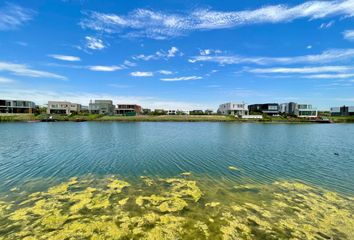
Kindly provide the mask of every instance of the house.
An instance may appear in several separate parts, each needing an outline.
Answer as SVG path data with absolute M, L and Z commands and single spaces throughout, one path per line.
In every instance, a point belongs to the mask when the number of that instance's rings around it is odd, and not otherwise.
M 64 114 L 68 115 L 73 113 L 77 113 L 81 112 L 81 104 L 73 103 L 66 101 L 48 101 L 47 114 Z
M 167 110 L 167 113 L 165 114 L 170 115 L 177 115 L 177 110 Z
M 142 110 L 141 106 L 134 104 L 117 104 L 117 106 L 115 110 L 115 113 L 121 115 L 137 115 L 142 114 Z
M 266 103 L 264 104 L 253 104 L 248 106 L 248 109 L 250 113 L 262 113 L 270 115 L 275 115 L 279 114 L 280 110 L 279 108 L 279 104 L 277 103 Z
M 209 109 L 207 109 L 203 112 L 207 115 L 212 115 L 213 114 L 213 110 Z
M 10 100 L 0 99 L 0 113 L 23 113 L 30 114 L 35 112 L 36 110 L 36 106 L 34 102 L 22 100 Z
M 311 104 L 297 104 L 295 111 L 295 115 L 298 117 L 309 118 L 316 118 L 318 116 L 318 112 L 316 108 L 313 108 Z
M 230 103 L 225 103 L 220 105 L 217 112 L 220 114 L 227 115 L 234 115 L 241 116 L 248 115 L 249 113 L 247 104 L 243 103 L 239 103 L 229 102 Z
M 150 110 L 152 109 L 145 109 L 147 108 L 143 109 L 142 110 L 143 114 L 148 115 L 149 113 L 150 115 L 152 111 Z
M 189 115 L 204 115 L 204 111 L 202 110 L 191 110 L 193 111 L 189 111 Z
M 333 107 L 330 109 L 331 115 L 332 116 L 354 116 L 354 106 L 344 106 L 346 105 L 339 107 Z
M 288 115 L 295 115 L 295 111 L 297 108 L 297 103 L 293 102 L 288 102 L 290 103 L 284 103 L 280 104 L 280 109 L 279 107 L 280 113 L 282 113 Z
M 96 100 L 93 102 L 92 103 L 92 99 L 89 104 L 89 112 L 92 114 L 114 114 L 115 108 L 112 100 Z

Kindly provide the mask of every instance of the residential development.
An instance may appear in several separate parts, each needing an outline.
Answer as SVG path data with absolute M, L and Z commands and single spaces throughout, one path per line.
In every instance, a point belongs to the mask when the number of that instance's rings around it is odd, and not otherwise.
M 248 104 L 244 102 L 228 102 L 219 105 L 217 112 L 214 112 L 210 109 L 203 110 L 199 109 L 195 110 L 187 111 L 179 109 L 157 109 L 153 110 L 145 108 L 143 109 L 139 104 L 119 103 L 115 105 L 112 100 L 91 100 L 87 106 L 84 106 L 78 103 L 74 103 L 69 101 L 48 101 L 46 109 L 46 113 L 50 115 L 53 114 L 67 115 L 87 113 L 93 114 L 108 115 L 134 116 L 137 115 L 211 115 L 215 114 L 222 115 L 231 115 L 239 118 L 250 119 L 261 119 L 265 116 L 286 116 L 311 119 L 318 117 L 318 111 L 312 104 L 291 102 L 285 103 L 262 103 Z M 30 114 L 38 112 L 39 108 L 34 102 L 23 100 L 16 100 L 0 99 L 0 114 Z M 354 106 L 331 107 L 328 116 L 354 116 Z

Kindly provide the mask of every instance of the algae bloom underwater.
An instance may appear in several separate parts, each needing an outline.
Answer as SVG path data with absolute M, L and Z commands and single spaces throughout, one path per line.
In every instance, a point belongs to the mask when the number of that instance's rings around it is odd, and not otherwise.
M 203 178 L 195 177 L 191 174 L 182 174 L 178 178 L 157 178 L 142 176 L 133 183 L 116 176 L 98 177 L 88 176 L 79 178 L 75 177 L 45 190 L 31 193 L 26 191 L 26 186 L 16 188 L 0 199 L 0 239 L 106 239 L 354 239 L 354 213 L 353 198 L 345 197 L 333 192 L 299 182 L 281 181 L 270 184 L 238 184 L 227 181 L 220 181 L 219 186 L 209 187 L 211 183 Z
M 353 150 L 353 124 L 310 125 L 199 123 L 99 123 L 89 122 L 81 123 L 61 122 L 36 124 L 16 123 L 0 124 L 0 132 L 4 141 L 0 141 L 0 240 L 67 239 L 264 239 L 354 239 Z

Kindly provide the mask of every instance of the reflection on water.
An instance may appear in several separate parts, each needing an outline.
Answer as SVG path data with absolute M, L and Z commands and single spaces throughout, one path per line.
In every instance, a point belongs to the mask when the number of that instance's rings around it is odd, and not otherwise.
M 103 239 L 290 239 L 354 239 L 354 213 L 353 198 L 342 196 L 334 192 L 299 182 L 279 181 L 271 183 L 243 184 L 228 180 L 209 181 L 208 178 L 197 177 L 188 171 L 175 178 L 158 178 L 142 176 L 132 181 L 115 176 L 99 177 L 95 176 L 75 177 L 41 191 L 33 192 L 27 190 L 45 186 L 45 179 L 15 188 L 0 197 L 0 239 Z

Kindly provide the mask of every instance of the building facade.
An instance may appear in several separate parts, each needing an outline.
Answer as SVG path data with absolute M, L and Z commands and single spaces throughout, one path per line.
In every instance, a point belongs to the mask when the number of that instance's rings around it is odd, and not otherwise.
M 95 100 L 94 102 L 90 101 L 89 106 L 89 113 L 94 114 L 114 114 L 115 110 L 115 108 L 112 100 Z
M 290 103 L 283 103 L 279 105 L 280 114 L 281 113 L 289 115 L 295 115 L 295 111 L 297 108 L 297 103 L 293 102 L 288 102 Z
M 115 110 L 115 113 L 121 115 L 137 115 L 142 114 L 142 107 L 138 105 L 134 104 L 117 104 L 117 106 Z
M 226 103 L 219 105 L 218 111 L 216 111 L 220 114 L 227 115 L 234 115 L 241 116 L 248 115 L 249 113 L 248 109 L 248 105 L 244 103 L 240 103 L 228 102 L 230 103 Z
M 47 114 L 65 114 L 67 115 L 75 113 L 80 113 L 81 111 L 81 104 L 73 103 L 65 101 L 48 101 Z
M 262 113 L 271 115 L 275 115 L 279 114 L 280 110 L 279 104 L 277 103 L 267 103 L 263 104 L 253 104 L 248 106 L 248 109 L 250 113 Z
M 295 110 L 295 114 L 297 117 L 308 118 L 316 118 L 318 116 L 318 112 L 316 108 L 312 108 L 314 107 L 310 104 L 297 104 L 297 106 Z
M 339 107 L 332 107 L 330 110 L 331 116 L 354 116 L 354 106 L 344 106 L 346 105 Z
M 0 113 L 16 113 L 20 114 L 21 113 L 30 114 L 35 112 L 36 110 L 36 106 L 34 102 L 21 100 L 10 100 L 0 99 Z

